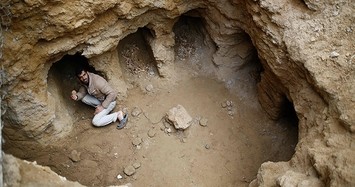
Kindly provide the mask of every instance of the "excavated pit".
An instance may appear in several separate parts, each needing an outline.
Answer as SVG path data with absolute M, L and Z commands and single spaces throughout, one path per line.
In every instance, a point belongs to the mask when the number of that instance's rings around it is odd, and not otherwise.
M 21 153 L 14 152 L 5 142 L 5 152 L 48 166 L 57 173 L 73 181 L 89 186 L 103 186 L 130 183 L 140 187 L 149 184 L 156 186 L 192 186 L 196 185 L 207 186 L 246 186 L 255 178 L 261 163 L 268 161 L 288 161 L 293 156 L 298 136 L 298 120 L 291 102 L 287 101 L 282 107 L 283 115 L 277 120 L 270 120 L 258 103 L 256 89 L 263 68 L 259 61 L 255 48 L 249 48 L 253 45 L 248 35 L 242 32 L 235 37 L 241 43 L 237 48 L 246 52 L 244 57 L 234 58 L 228 67 L 223 67 L 217 59 L 213 60 L 213 55 L 216 49 L 215 44 L 210 38 L 201 18 L 196 17 L 182 16 L 174 25 L 175 49 L 174 80 L 166 81 L 161 78 L 151 49 L 147 41 L 154 37 L 147 28 L 142 28 L 121 40 L 117 48 L 118 58 L 118 66 L 122 68 L 123 73 L 121 79 L 128 83 L 127 97 L 115 108 L 130 112 L 138 110 L 143 112 L 137 116 L 130 115 L 130 120 L 126 128 L 118 131 L 113 124 L 102 128 L 96 128 L 91 125 L 93 109 L 79 102 L 70 101 L 69 96 L 72 89 L 78 89 L 79 85 L 74 73 L 75 66 L 82 63 L 93 71 L 100 69 L 102 74 L 110 80 L 106 69 L 101 68 L 97 60 L 87 59 L 78 53 L 74 55 L 66 55 L 52 65 L 48 73 L 48 91 L 60 104 L 55 113 L 61 113 L 73 130 L 67 137 L 51 144 L 49 148 L 40 148 L 21 151 L 27 153 L 24 158 Z M 195 123 L 185 132 L 175 130 L 162 120 L 166 112 L 178 104 L 183 105 L 194 119 Z M 122 170 L 132 163 L 141 165 L 133 176 L 126 176 Z M 208 119 L 207 127 L 200 126 L 198 120 Z M 123 179 L 118 180 L 116 175 L 123 175 Z M 137 145 L 133 143 L 138 139 L 142 142 Z M 151 85 L 151 90 L 146 88 Z M 173 130 L 167 133 L 167 129 Z

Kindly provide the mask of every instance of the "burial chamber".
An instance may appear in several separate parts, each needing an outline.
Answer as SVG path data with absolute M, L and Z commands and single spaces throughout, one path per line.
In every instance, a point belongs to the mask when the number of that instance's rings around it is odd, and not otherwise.
M 118 88 L 122 100 L 127 94 L 127 85 L 124 81 L 117 49 L 120 41 L 133 33 L 139 32 L 147 43 L 150 58 L 154 61 L 150 67 L 163 79 L 174 79 L 173 67 L 175 54 L 181 52 L 174 48 L 178 41 L 175 35 L 182 17 L 187 16 L 201 21 L 205 30 L 203 34 L 211 40 L 215 48 L 212 61 L 218 70 L 216 74 L 221 80 L 240 69 L 253 58 L 257 58 L 262 68 L 257 86 L 258 100 L 270 118 L 277 119 L 285 113 L 285 106 L 291 106 L 298 119 L 298 142 L 293 156 L 288 162 L 266 162 L 261 165 L 256 179 L 251 182 L 249 186 L 350 186 L 355 184 L 355 145 L 354 141 L 355 121 L 355 75 L 354 54 L 353 14 L 354 6 L 348 1 L 285 0 L 225 1 L 114 1 L 97 2 L 87 1 L 9 1 L 1 3 L 2 19 L 8 18 L 12 21 L 2 22 L 2 33 L 1 65 L 2 79 L 1 83 L 3 136 L 9 149 L 17 149 L 34 144 L 46 146 L 66 136 L 72 130 L 75 119 L 70 116 L 71 110 L 63 99 L 60 87 L 51 85 L 60 85 L 49 80 L 60 81 L 73 78 L 61 70 L 67 70 L 65 60 L 80 59 L 91 65 L 98 71 L 102 71 L 112 84 Z M 246 45 L 244 41 L 251 41 L 252 46 L 257 52 L 250 56 L 250 51 L 240 52 Z M 51 79 L 50 75 L 58 78 Z

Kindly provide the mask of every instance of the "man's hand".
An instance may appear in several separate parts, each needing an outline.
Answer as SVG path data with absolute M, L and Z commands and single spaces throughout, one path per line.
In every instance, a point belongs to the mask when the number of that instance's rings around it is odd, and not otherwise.
M 95 114 L 96 115 L 97 114 L 104 110 L 103 106 L 100 105 L 96 107 L 94 115 Z
M 74 89 L 71 93 L 71 99 L 75 100 L 75 102 L 78 98 L 77 94 L 76 96 L 77 93 Z

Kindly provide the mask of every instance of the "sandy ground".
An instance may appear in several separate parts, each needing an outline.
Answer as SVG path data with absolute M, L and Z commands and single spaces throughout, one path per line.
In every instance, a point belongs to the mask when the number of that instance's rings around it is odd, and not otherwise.
M 159 77 L 151 64 L 123 64 L 126 81 L 129 85 L 128 95 L 126 99 L 117 105 L 115 111 L 122 108 L 129 113 L 129 121 L 126 127 L 120 130 L 116 130 L 116 124 L 111 124 L 105 127 L 96 128 L 91 125 L 94 109 L 79 102 L 74 102 L 69 99 L 70 90 L 61 89 L 64 101 L 77 120 L 72 133 L 64 139 L 44 149 L 29 150 L 25 158 L 32 161 L 36 160 L 39 164 L 49 166 L 56 172 L 70 180 L 89 186 L 104 186 L 130 183 L 136 186 L 168 186 L 172 187 L 189 186 L 245 186 L 256 177 L 257 171 L 261 164 L 266 161 L 287 161 L 292 157 L 297 141 L 297 122 L 289 117 L 276 121 L 270 120 L 257 101 L 255 77 L 251 76 L 257 67 L 252 64 L 232 75 L 230 80 L 220 81 L 213 75 L 215 66 L 210 61 L 214 49 L 203 44 L 207 39 L 197 34 L 190 33 L 190 42 L 177 44 L 184 47 L 177 50 L 176 63 L 173 70 L 173 78 L 168 80 Z M 183 106 L 193 119 L 193 124 L 184 131 L 177 131 L 164 120 L 167 111 L 179 104 Z M 121 51 L 120 58 L 125 55 L 126 47 L 142 48 L 144 44 L 140 43 L 136 35 L 121 43 L 117 51 Z M 60 77 L 49 75 L 49 82 L 54 81 L 52 85 L 63 88 L 69 83 L 65 81 Z M 147 50 L 143 50 L 136 54 L 134 62 L 147 58 Z M 129 176 L 123 171 L 131 166 L 135 167 L 134 174 Z M 207 121 L 205 126 L 200 125 L 199 121 Z M 196 54 L 192 59 L 188 56 L 192 53 Z M 188 37 L 189 34 L 183 35 L 179 37 Z M 226 107 L 227 100 L 231 105 Z M 116 178 L 120 175 L 121 179 Z
M 205 77 L 187 70 L 183 71 L 186 66 L 177 65 L 176 69 L 181 72 L 179 80 L 173 83 L 162 80 L 156 76 L 149 74 L 129 77 L 132 87 L 126 100 L 118 105 L 115 110 L 124 109 L 129 113 L 129 121 L 125 129 L 117 130 L 115 123 L 101 128 L 96 128 L 91 125 L 91 119 L 93 115 L 93 109 L 79 102 L 74 103 L 68 99 L 68 105 L 72 107 L 73 113 L 78 119 L 72 134 L 64 140 L 53 145 L 45 151 L 36 154 L 31 160 L 35 160 L 40 164 L 49 166 L 56 172 L 71 180 L 76 181 L 88 186 L 104 186 L 130 183 L 136 186 L 246 186 L 255 177 L 260 164 L 266 161 L 288 161 L 294 152 L 294 148 L 297 142 L 297 125 L 287 119 L 276 121 L 270 121 L 258 103 L 255 94 L 250 94 L 248 99 L 245 92 L 252 90 L 239 90 L 240 94 L 233 92 L 234 88 L 226 88 L 226 84 L 209 77 Z M 183 105 L 195 122 L 185 131 L 176 131 L 173 126 L 166 123 L 164 117 L 167 111 L 178 104 Z M 133 166 L 137 167 L 134 174 L 129 176 L 124 173 L 124 169 Z M 202 119 L 207 120 L 207 126 L 201 126 L 198 122 Z M 229 107 L 222 106 L 228 101 L 233 104 Z M 140 84 L 134 84 L 137 79 L 141 79 Z M 122 175 L 123 179 L 117 179 L 118 175 Z M 151 85 L 150 91 L 145 90 Z M 171 129 L 170 134 L 166 129 Z

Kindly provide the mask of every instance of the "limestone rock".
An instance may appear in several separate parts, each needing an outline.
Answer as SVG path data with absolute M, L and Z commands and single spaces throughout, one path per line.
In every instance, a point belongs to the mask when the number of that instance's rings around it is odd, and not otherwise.
M 48 186 L 50 180 L 52 185 L 53 184 L 60 186 L 85 187 L 77 182 L 72 182 L 67 180 L 66 178 L 59 175 L 53 171 L 48 167 L 44 167 L 39 165 L 35 162 L 29 162 L 18 159 L 12 156 L 13 155 L 4 154 L 3 159 L 3 172 L 4 180 L 3 182 L 4 186 L 21 186 L 21 184 L 30 184 L 33 186 Z M 32 171 L 30 172 L 19 172 L 21 171 Z
M 177 105 L 177 106 L 171 109 L 167 112 L 167 120 L 171 123 L 173 124 L 176 129 L 183 129 L 183 130 L 187 128 L 191 125 L 190 122 L 192 121 L 192 117 L 188 114 L 185 108 L 181 105 Z
M 139 108 L 137 107 L 134 107 L 131 113 L 133 117 L 138 117 L 142 112 L 143 111 Z
M 208 119 L 204 118 L 203 118 L 199 120 L 199 124 L 204 127 L 206 127 L 208 122 Z
M 75 151 L 77 150 L 73 150 L 70 154 L 69 157 L 72 161 L 76 162 L 80 161 L 80 154 L 82 153 Z
M 132 175 L 136 172 L 135 168 L 131 165 L 128 166 L 124 168 L 124 172 L 127 176 L 131 176 Z
M 142 143 L 142 139 L 138 137 L 134 139 L 132 143 L 134 146 L 138 146 Z
M 141 167 L 141 164 L 138 162 L 137 162 L 133 164 L 133 166 L 136 170 L 137 169 Z

